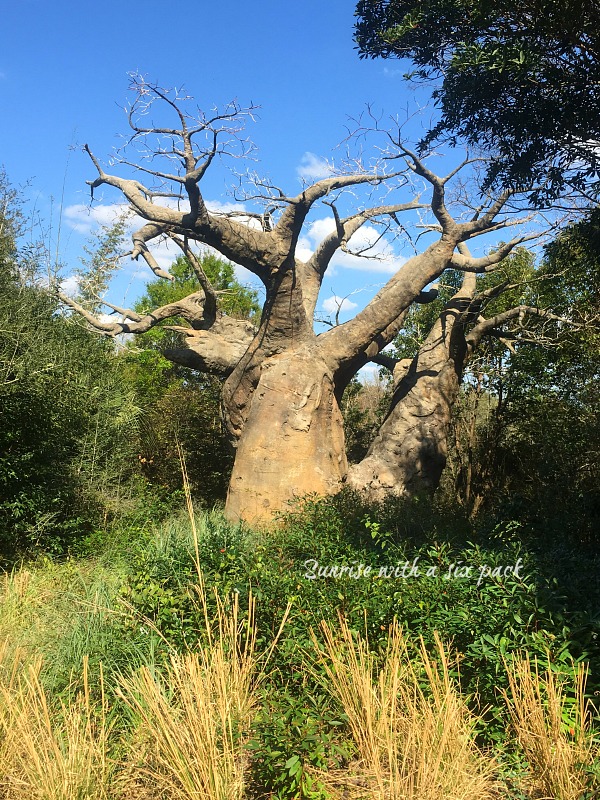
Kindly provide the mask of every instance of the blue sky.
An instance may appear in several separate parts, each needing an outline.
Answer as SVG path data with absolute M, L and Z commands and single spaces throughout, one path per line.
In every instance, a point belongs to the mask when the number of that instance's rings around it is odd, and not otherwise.
M 184 86 L 200 105 L 207 107 L 237 98 L 242 105 L 257 103 L 259 120 L 248 131 L 259 149 L 259 167 L 292 194 L 300 189 L 299 169 L 341 154 L 333 149 L 343 139 L 348 116 L 358 116 L 368 102 L 383 114 L 401 114 L 427 98 L 415 95 L 401 77 L 407 66 L 396 61 L 360 60 L 353 44 L 354 2 L 307 0 L 289 5 L 271 0 L 243 4 L 229 0 L 212 3 L 172 4 L 150 0 L 144 3 L 86 3 L 21 0 L 4 8 L 0 44 L 0 160 L 14 185 L 29 183 L 28 195 L 45 222 L 54 252 L 62 209 L 58 250 L 67 274 L 76 267 L 84 240 L 109 206 L 119 201 L 118 194 L 103 194 L 90 215 L 87 180 L 94 177 L 94 169 L 80 147 L 86 141 L 100 158 L 108 157 L 127 128 L 123 107 L 129 98 L 127 73 L 136 71 L 164 86 Z M 334 311 L 332 296 L 344 297 L 354 291 L 347 305 L 362 306 L 387 279 L 394 263 L 365 262 L 362 270 L 349 258 L 341 258 L 324 284 L 321 306 Z M 125 266 L 123 275 L 111 289 L 113 302 L 132 302 L 143 290 L 145 277 L 153 278 L 145 265 Z M 228 202 L 225 192 L 230 174 L 216 169 L 204 192 L 209 201 Z M 326 209 L 320 211 L 302 244 L 310 249 L 324 230 Z M 418 123 L 413 124 L 414 135 L 418 135 Z

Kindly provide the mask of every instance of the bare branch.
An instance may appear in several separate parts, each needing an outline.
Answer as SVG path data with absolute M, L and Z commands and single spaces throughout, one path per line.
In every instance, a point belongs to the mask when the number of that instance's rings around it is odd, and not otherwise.
M 114 304 L 96 295 L 96 296 L 100 303 L 110 308 L 115 312 L 123 316 L 137 322 L 141 321 L 142 317 L 136 312 L 131 309 L 121 307 Z
M 352 236 L 367 222 L 375 218 L 387 215 L 391 217 L 395 214 L 411 210 L 429 207 L 415 200 L 407 203 L 392 205 L 381 206 L 365 210 L 341 221 L 333 204 L 332 207 L 337 228 L 320 243 L 308 264 L 313 269 L 322 277 L 337 249 L 345 247 Z
M 419 157 L 398 139 L 393 143 L 406 157 L 406 163 L 413 172 L 428 182 L 433 188 L 431 207 L 432 212 L 442 227 L 445 234 L 456 235 L 457 223 L 447 209 L 445 202 L 445 184 L 458 170 L 453 171 L 445 178 L 441 178 L 431 171 Z M 460 168 L 471 162 L 468 158 Z
M 92 327 L 101 332 L 111 336 L 115 336 L 122 333 L 122 323 L 114 321 L 108 322 L 104 322 L 96 317 L 81 305 L 71 298 L 59 291 L 58 296 L 61 301 L 75 311 L 89 323 Z
M 272 266 L 272 256 L 271 235 L 237 222 L 228 215 L 211 214 L 207 211 L 199 192 L 197 196 L 199 215 L 154 204 L 148 198 L 152 193 L 136 181 L 125 179 L 105 173 L 87 146 L 86 150 L 99 170 L 99 177 L 92 183 L 92 187 L 106 184 L 119 189 L 129 201 L 134 211 L 150 223 L 133 235 L 134 244 L 133 259 L 142 256 L 156 275 L 163 278 L 173 279 L 168 273 L 161 269 L 147 248 L 146 242 L 162 233 L 174 232 L 215 248 L 225 256 L 245 267 L 267 283 Z
M 538 240 L 543 234 L 540 232 L 534 232 L 513 239 L 507 243 L 501 245 L 498 249 L 486 256 L 477 258 L 459 253 L 454 254 L 449 266 L 454 269 L 466 272 L 485 273 L 494 271 L 499 263 L 509 255 L 513 249 L 527 241 Z
M 516 193 L 509 189 L 501 193 L 491 204 L 487 210 L 482 209 L 478 209 L 472 218 L 470 222 L 464 224 L 460 227 L 468 233 L 469 237 L 487 230 L 512 196 Z M 479 213 L 484 210 L 483 214 Z
M 59 292 L 58 295 L 61 301 L 78 313 L 95 329 L 112 337 L 122 334 L 137 334 L 146 332 L 164 320 L 179 316 L 184 318 L 195 329 L 200 329 L 207 324 L 204 315 L 204 307 L 205 297 L 203 292 L 194 293 L 181 300 L 168 304 L 142 316 L 136 313 L 135 318 L 130 322 L 125 319 L 119 322 L 115 321 L 105 322 L 89 312 L 75 300 Z
M 187 237 L 181 238 L 171 233 L 170 237 L 178 246 L 182 251 L 197 277 L 206 297 L 204 309 L 205 320 L 210 324 L 215 320 L 217 312 L 217 295 L 204 270 L 201 263 L 189 246 Z
M 393 374 L 395 368 L 399 361 L 400 360 L 386 354 L 382 352 L 375 355 L 370 358 L 370 362 L 378 365 L 383 367 L 387 369 Z
M 528 315 L 551 321 L 563 323 L 575 328 L 582 327 L 571 320 L 554 314 L 547 310 L 527 305 L 519 305 L 487 319 L 482 318 L 466 337 L 467 344 L 472 351 L 485 335 L 492 335 L 502 339 L 510 335 L 514 336 L 514 332 L 509 333 L 502 330 L 502 325 L 517 319 L 522 327 L 523 320 Z
M 378 185 L 393 178 L 403 175 L 403 170 L 386 174 L 366 173 L 334 176 L 320 180 L 308 187 L 300 194 L 293 198 L 289 198 L 289 205 L 283 212 L 275 228 L 275 233 L 282 239 L 290 241 L 296 238 L 299 234 L 307 214 L 314 203 L 320 199 L 327 196 L 340 189 L 363 184 Z

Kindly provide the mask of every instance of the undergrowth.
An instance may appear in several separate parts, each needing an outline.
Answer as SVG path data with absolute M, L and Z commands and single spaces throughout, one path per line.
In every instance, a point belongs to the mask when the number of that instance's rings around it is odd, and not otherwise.
M 44 698 L 63 753 L 68 708 L 94 715 L 93 732 L 103 738 L 110 797 L 271 797 L 275 798 L 378 797 L 484 797 L 495 792 L 507 797 L 576 797 L 560 788 L 568 778 L 584 798 L 598 787 L 595 697 L 600 689 L 597 560 L 561 542 L 539 543 L 511 521 L 475 529 L 458 515 L 416 503 L 365 509 L 351 495 L 290 510 L 277 532 L 268 534 L 228 524 L 218 512 L 170 518 L 158 528 L 141 527 L 115 538 L 92 557 L 33 563 L 3 577 L 0 638 L 5 644 L 2 674 L 4 699 L 31 691 Z M 5 784 L 18 799 L 15 761 L 2 761 Z M 247 652 L 246 688 L 232 688 L 231 679 Z M 231 639 L 251 635 L 251 654 Z M 557 730 L 566 743 L 557 761 Z M 238 698 L 247 712 L 232 710 Z

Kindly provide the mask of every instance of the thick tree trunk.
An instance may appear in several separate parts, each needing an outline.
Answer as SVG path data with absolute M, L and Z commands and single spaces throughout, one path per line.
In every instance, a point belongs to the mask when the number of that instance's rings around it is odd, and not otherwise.
M 460 380 L 454 361 L 448 357 L 443 343 L 438 342 L 422 348 L 396 389 L 391 409 L 365 459 L 349 469 L 348 484 L 374 501 L 382 501 L 387 495 L 406 496 L 432 492 L 436 489 L 446 463 L 448 435 L 453 405 L 459 392 Z
M 237 450 L 226 506 L 226 514 L 231 519 L 243 519 L 252 523 L 271 522 L 274 514 L 285 508 L 294 498 L 312 493 L 327 497 L 339 490 L 347 470 L 342 416 L 337 402 L 330 368 L 314 349 L 304 347 L 272 356 L 263 362 L 257 387 L 253 391 Z
M 399 361 L 394 374 L 395 389 L 389 411 L 365 459 L 349 469 L 348 484 L 373 501 L 381 501 L 388 495 L 407 496 L 433 493 L 438 485 L 447 460 L 448 442 L 453 407 L 459 393 L 468 350 L 465 338 L 465 327 L 472 315 L 468 309 L 475 290 L 475 275 L 467 275 L 464 280 L 462 288 L 447 305 L 413 360 Z
M 109 174 L 85 145 L 98 176 L 90 183 L 92 190 L 102 186 L 117 188 L 144 223 L 132 236 L 132 258 L 142 257 L 156 276 L 169 280 L 175 277 L 159 266 L 148 245 L 166 235 L 180 248 L 198 280 L 199 289 L 144 314 L 101 301 L 119 315 L 107 321 L 59 292 L 60 299 L 104 335 L 141 334 L 170 319 L 185 338 L 185 346 L 171 349 L 167 355 L 178 364 L 226 377 L 223 402 L 228 430 L 237 452 L 227 504 L 229 517 L 268 522 L 295 496 L 311 493 L 327 495 L 337 491 L 347 475 L 342 419 L 337 400 L 352 376 L 393 341 L 411 304 L 428 300 L 426 288 L 449 268 L 471 273 L 490 271 L 517 246 L 533 235 L 518 236 L 487 255 L 474 259 L 463 244 L 477 236 L 516 224 L 513 206 L 502 211 L 513 192 L 485 201 L 469 221 L 453 217 L 446 203 L 446 185 L 471 159 L 441 178 L 402 143 L 399 130 L 389 136 L 390 153 L 382 154 L 384 169 L 362 167 L 354 174 L 333 173 L 291 196 L 268 181 L 258 181 L 250 197 L 265 204 L 261 214 L 245 209 L 210 211 L 200 186 L 207 170 L 225 155 L 243 157 L 249 152 L 247 140 L 239 134 L 254 108 L 242 109 L 234 102 L 208 120 L 201 111 L 195 120 L 161 89 L 137 77 L 132 85 L 137 94 L 129 116 L 133 141 L 144 142 L 152 165 L 176 157 L 178 174 L 141 167 L 165 185 L 165 198 L 184 195 L 186 202 L 160 205 L 160 195 L 135 179 Z M 454 317 L 448 311 L 439 330 L 422 349 L 398 387 L 392 409 L 366 460 L 351 472 L 351 483 L 375 496 L 435 488 L 445 461 L 447 430 L 464 360 L 448 340 Z M 364 250 L 372 256 L 390 244 L 386 233 L 405 230 L 397 215 L 428 208 L 433 216 L 425 228 L 440 235 L 421 253 L 411 257 L 353 319 L 316 336 L 313 319 L 324 277 L 337 251 L 348 251 L 352 239 L 367 223 L 381 225 L 379 238 Z M 251 271 L 264 285 L 265 295 L 260 327 L 226 316 L 218 298 L 221 290 L 211 284 L 203 260 L 191 246 L 191 242 L 212 248 L 229 260 Z M 365 207 L 343 218 L 338 207 L 344 192 L 363 186 L 370 196 L 380 183 L 387 186 L 384 196 L 406 187 L 411 194 L 422 183 L 430 187 L 429 203 L 409 196 L 406 202 Z M 332 211 L 331 228 L 306 260 L 296 255 L 312 209 L 321 201 Z M 147 127 L 146 111 L 154 103 L 180 118 L 181 128 Z M 528 310 L 524 306 L 480 323 L 474 340 Z M 167 130 L 172 147 L 168 153 L 151 145 L 156 134 L 159 142 Z M 398 158 L 399 169 L 390 171 L 391 158 Z

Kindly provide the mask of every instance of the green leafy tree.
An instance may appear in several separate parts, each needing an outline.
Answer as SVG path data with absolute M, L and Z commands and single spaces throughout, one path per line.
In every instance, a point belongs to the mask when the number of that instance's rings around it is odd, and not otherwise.
M 126 229 L 127 213 L 122 213 L 116 221 L 111 224 L 103 225 L 84 248 L 84 256 L 81 260 L 81 266 L 75 273 L 78 283 L 78 296 L 83 305 L 93 312 L 98 312 L 102 305 L 103 298 L 107 291 L 112 277 L 118 268 L 120 259 L 124 254 L 123 242 Z
M 142 473 L 158 488 L 171 492 L 181 489 L 180 451 L 184 457 L 191 488 L 196 499 L 208 506 L 224 500 L 233 460 L 223 423 L 220 404 L 222 380 L 218 377 L 183 369 L 165 358 L 161 353 L 166 349 L 179 347 L 182 333 L 171 329 L 185 324 L 183 319 L 170 318 L 167 323 L 153 328 L 136 339 L 122 358 L 125 379 L 134 390 L 143 408 L 139 426 L 138 457 Z M 230 263 L 207 252 L 200 260 L 201 266 L 218 295 L 222 311 L 232 318 L 254 320 L 259 314 L 256 293 L 240 284 Z M 141 315 L 152 309 L 181 301 L 197 289 L 197 277 L 189 260 L 181 256 L 170 267 L 171 282 L 159 280 L 148 284 L 144 295 L 135 305 L 135 311 Z
M 342 400 L 341 406 L 344 422 L 348 460 L 350 464 L 358 463 L 365 457 L 372 442 L 377 429 L 385 416 L 390 399 L 390 385 L 388 380 L 379 376 L 374 380 L 362 382 L 355 378 L 347 387 Z
M 2 369 L 0 420 L 0 548 L 5 558 L 34 545 L 53 550 L 63 550 L 75 537 L 91 530 L 101 512 L 93 486 L 97 489 L 107 458 L 115 459 L 110 451 L 126 426 L 122 418 L 123 402 L 115 402 L 114 383 L 111 379 L 113 360 L 112 347 L 57 313 L 57 304 L 45 289 L 16 281 L 0 290 L 0 364 Z M 112 409 L 106 409 L 106 395 L 112 400 Z
M 558 321 L 552 322 L 541 332 L 546 342 L 544 347 L 520 346 L 510 358 L 510 368 L 504 379 L 506 396 L 503 412 L 505 421 L 502 445 L 511 470 L 504 482 L 519 512 L 558 530 L 568 528 L 577 530 L 583 539 L 597 539 L 600 516 L 600 213 L 597 208 L 590 212 L 586 220 L 565 230 L 547 249 L 539 277 L 549 276 L 538 284 L 543 301 L 552 304 L 559 313 L 571 315 L 577 326 L 564 325 Z
M 105 511 L 108 484 L 112 492 L 131 470 L 126 435 L 137 413 L 131 392 L 119 384 L 113 344 L 87 331 L 80 321 L 60 314 L 57 299 L 42 280 L 37 247 L 21 247 L 21 235 L 26 219 L 20 199 L 3 175 L 0 183 L 0 560 L 5 561 L 35 547 L 63 552 L 71 543 L 97 525 Z
M 509 261 L 509 270 L 527 302 L 555 311 L 555 318 L 531 318 L 515 338 L 503 342 L 491 337 L 484 341 L 467 366 L 467 376 L 454 410 L 451 429 L 448 465 L 442 484 L 442 493 L 452 500 L 456 499 L 474 516 L 482 510 L 537 525 L 543 534 L 573 532 L 583 539 L 592 540 L 598 531 L 600 474 L 598 398 L 600 394 L 600 215 L 593 210 L 585 221 L 567 229 L 548 247 L 535 271 L 531 254 L 518 252 Z M 495 311 L 501 313 L 507 299 L 499 297 Z M 406 339 L 400 341 L 401 352 L 406 352 Z
M 361 55 L 410 58 L 416 66 L 413 77 L 435 81 L 434 95 L 442 116 L 423 144 L 445 136 L 487 148 L 495 156 L 487 177 L 488 185 L 535 186 L 533 197 L 539 202 L 547 202 L 564 191 L 566 184 L 597 193 L 600 173 L 600 7 L 595 0 L 415 0 L 360 0 L 357 6 L 356 38 Z
M 219 306 L 221 311 L 231 317 L 256 321 L 260 311 L 256 292 L 242 285 L 236 278 L 233 264 L 211 253 L 204 253 L 199 260 L 201 266 L 212 286 L 219 296 Z M 136 310 L 140 313 L 181 300 L 197 290 L 198 282 L 197 276 L 190 261 L 184 256 L 179 256 L 169 268 L 171 282 L 154 281 L 147 285 L 145 294 L 135 305 Z

